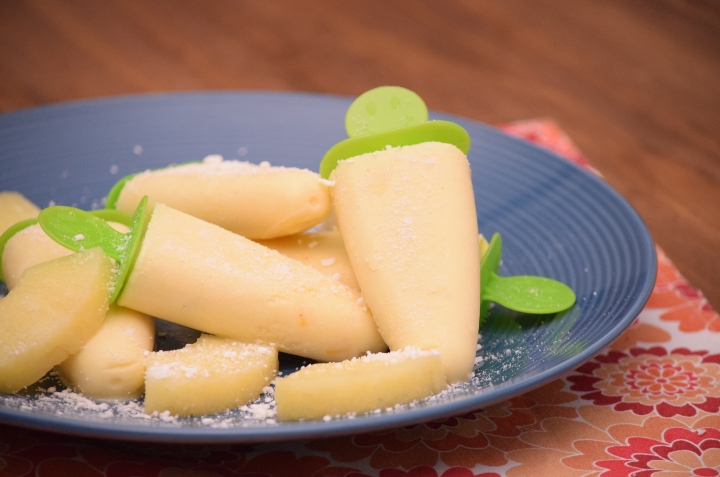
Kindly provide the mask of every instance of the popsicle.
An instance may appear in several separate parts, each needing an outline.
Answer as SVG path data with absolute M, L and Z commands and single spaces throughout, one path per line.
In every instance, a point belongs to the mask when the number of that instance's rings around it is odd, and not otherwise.
M 360 96 L 349 109 L 347 117 L 357 118 L 357 111 L 381 114 L 383 105 L 389 110 L 401 109 L 404 101 L 416 108 L 413 117 L 405 120 L 404 125 L 418 120 L 417 126 L 407 125 L 380 136 L 348 128 L 350 146 L 340 143 L 332 148 L 323 160 L 321 170 L 334 184 L 332 195 L 339 228 L 364 299 L 372 311 L 381 335 L 392 351 L 409 347 L 439 351 L 448 383 L 467 380 L 474 366 L 480 308 L 480 282 L 478 229 L 470 167 L 464 151 L 451 142 L 441 142 L 443 135 L 434 135 L 434 122 L 425 122 L 427 116 L 417 104 L 417 95 L 401 88 L 389 87 L 381 90 L 379 96 L 371 91 Z M 442 129 L 450 128 L 463 141 L 454 141 L 466 149 L 470 145 L 466 135 L 443 122 Z M 364 126 L 373 122 L 354 120 Z M 360 154 L 343 157 L 343 153 Z
M 0 191 L 0 235 L 12 225 L 20 221 L 36 217 L 40 213 L 40 208 L 25 197 L 21 193 L 12 191 Z
M 53 367 L 78 351 L 99 329 L 107 311 L 110 295 L 116 276 L 114 263 L 97 247 L 85 251 L 56 259 L 33 266 L 25 271 L 16 287 L 0 300 L 0 392 L 14 393 L 35 382 Z
M 322 361 L 336 361 L 386 349 L 370 313 L 358 293 L 319 271 L 238 235 L 157 202 L 147 224 L 143 229 L 145 201 L 141 201 L 128 234 L 120 234 L 105 225 L 103 221 L 79 210 L 70 208 L 49 208 L 40 213 L 40 224 L 51 237 L 69 247 L 79 248 L 108 239 L 103 247 L 110 256 L 117 257 L 121 264 L 121 271 L 116 290 L 119 305 L 212 334 L 249 342 L 259 341 L 276 343 L 281 351 Z M 142 242 L 137 248 L 127 243 Z
M 108 195 L 107 206 L 132 214 L 143 196 L 149 196 L 149 206 L 159 202 L 251 239 L 268 239 L 297 233 L 317 225 L 326 217 L 330 209 L 330 198 L 327 185 L 316 173 L 305 169 L 271 166 L 265 162 L 257 165 L 247 162 L 223 160 L 220 155 L 207 156 L 201 163 L 191 163 L 155 170 L 151 170 L 127 177 L 118 182 Z
M 80 350 L 55 367 L 63 383 L 90 398 L 127 400 L 140 397 L 144 389 L 145 355 L 153 350 L 155 334 L 154 319 L 148 315 L 125 308 L 114 305 L 107 312 L 100 328 Z
M 318 232 L 305 233 L 268 240 L 261 240 L 257 242 L 286 256 L 311 266 L 324 273 L 338 280 L 349 287 L 359 292 L 359 287 L 347 255 L 342 237 L 338 231 L 322 231 Z
M 257 398 L 276 375 L 278 370 L 278 354 L 276 345 L 261 343 L 244 343 L 203 334 L 196 342 L 178 350 L 151 353 L 147 358 L 146 387 L 144 410 L 147 414 L 168 412 L 178 416 L 201 415 L 216 413 L 241 406 Z

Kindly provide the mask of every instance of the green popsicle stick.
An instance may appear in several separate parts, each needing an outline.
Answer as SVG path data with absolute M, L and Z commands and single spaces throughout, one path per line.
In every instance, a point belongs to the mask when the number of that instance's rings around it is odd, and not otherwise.
M 367 91 L 356 98 L 348 109 L 345 118 L 345 127 L 349 138 L 360 137 L 428 122 L 428 110 L 422 98 L 414 92 L 405 88 L 394 86 L 383 86 Z
M 566 285 L 556 280 L 544 277 L 524 275 L 520 276 L 502 277 L 498 275 L 502 251 L 502 240 L 499 233 L 495 233 L 481 259 L 481 319 L 485 315 L 489 302 L 495 302 L 509 309 L 525 313 L 538 314 L 546 314 L 557 313 L 571 307 L 576 301 L 575 293 Z
M 39 215 L 38 220 L 45 233 L 56 242 L 75 252 L 97 247 L 101 247 L 106 255 L 116 260 L 119 264 L 119 268 L 114 289 L 110 299 L 110 303 L 114 302 L 122 289 L 138 252 L 144 229 L 148 197 L 143 197 L 131 219 L 129 225 L 130 231 L 124 234 L 115 230 L 103 219 L 91 213 L 71 207 L 57 206 L 46 208 Z
M 452 122 L 438 120 L 428 121 L 427 107 L 422 99 L 415 93 L 405 88 L 394 86 L 383 86 L 368 91 L 359 96 L 348 109 L 345 120 L 346 129 L 349 138 L 336 144 L 327 151 L 321 161 L 319 170 L 321 177 L 327 179 L 339 161 L 362 154 L 382 150 L 389 146 L 394 147 L 411 145 L 434 141 L 452 144 L 459 148 L 464 154 L 468 153 L 470 146 L 470 136 L 462 127 Z
M 0 235 L 0 281 L 4 281 L 4 277 L 2 273 L 2 258 L 6 244 L 17 233 L 26 228 L 38 223 L 38 218 L 32 218 L 23 220 L 14 224 Z M 90 212 L 90 213 L 105 220 L 119 223 L 128 226 L 130 225 L 131 217 L 127 214 L 123 212 L 115 210 L 95 210 Z

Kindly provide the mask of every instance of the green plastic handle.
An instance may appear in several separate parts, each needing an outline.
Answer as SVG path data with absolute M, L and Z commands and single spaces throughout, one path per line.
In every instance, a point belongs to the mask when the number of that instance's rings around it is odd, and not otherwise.
M 537 276 L 522 276 L 502 277 L 494 274 L 491 280 L 483 286 L 482 299 L 495 302 L 509 309 L 525 313 L 538 314 L 545 314 L 556 313 L 567 309 L 575 303 L 575 294 L 568 286 L 558 281 L 549 278 Z
M 2 259 L 5 247 L 8 241 L 17 233 L 29 227 L 38 223 L 38 218 L 31 218 L 16 223 L 7 229 L 0 237 L 0 280 L 4 282 L 4 277 L 2 273 Z M 106 210 L 102 209 L 98 210 L 90 211 L 90 213 L 105 220 L 119 223 L 129 227 L 132 218 L 126 213 L 116 210 Z
M 438 120 L 428 121 L 427 107 L 421 98 L 415 93 L 405 88 L 394 86 L 382 86 L 363 93 L 352 103 L 347 112 L 345 122 L 349 138 L 336 144 L 327 151 L 320 162 L 319 174 L 327 180 L 339 161 L 363 154 L 382 150 L 388 147 L 408 146 L 425 142 L 441 142 L 455 145 L 466 155 L 470 150 L 470 136 L 462 127 L 452 122 Z
M 502 240 L 499 233 L 495 233 L 481 258 L 481 320 L 486 313 L 490 302 L 495 302 L 509 309 L 523 313 L 542 314 L 558 313 L 571 307 L 576 302 L 576 296 L 572 289 L 559 281 L 544 277 L 524 275 L 520 276 L 502 277 L 498 275 L 501 260 L 502 248 Z
M 138 252 L 145 225 L 148 199 L 146 195 L 140 202 L 130 221 L 129 232 L 124 234 L 115 230 L 104 220 L 96 215 L 76 208 L 61 206 L 49 207 L 40 212 L 38 220 L 42 228 L 48 236 L 61 245 L 75 252 L 97 247 L 102 248 L 106 255 L 116 260 L 120 264 L 114 289 L 109 302 L 113 303 L 121 291 Z
M 358 96 L 347 110 L 345 121 L 346 132 L 350 138 L 361 137 L 428 122 L 428 110 L 422 98 L 414 92 L 406 88 L 395 86 L 381 86 L 368 91 Z

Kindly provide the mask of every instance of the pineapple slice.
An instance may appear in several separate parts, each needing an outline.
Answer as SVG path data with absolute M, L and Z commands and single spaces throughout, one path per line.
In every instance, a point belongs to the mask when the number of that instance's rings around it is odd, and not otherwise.
M 278 351 L 275 345 L 248 343 L 203 334 L 196 342 L 178 350 L 151 353 L 147 358 L 145 380 L 145 413 L 169 411 L 173 415 L 182 416 L 210 414 L 241 406 L 257 398 L 278 372 Z
M 78 351 L 99 329 L 107 312 L 109 299 L 115 277 L 115 263 L 97 248 L 53 260 L 28 268 L 22 276 L 17 286 L 0 301 L 0 392 L 13 393 L 35 382 L 54 366 Z
M 415 401 L 442 391 L 447 385 L 439 353 L 435 351 L 422 351 L 411 347 L 392 352 L 372 354 L 337 363 L 321 363 L 309 365 L 286 377 L 275 380 L 275 395 L 277 416 L 278 420 L 318 419 L 351 413 L 369 412 Z
M 21 194 L 17 192 L 0 191 L 0 234 L 16 223 L 23 220 L 37 217 L 41 210 Z
M 154 318 L 136 311 L 114 305 L 111 306 L 99 331 L 89 340 L 81 350 L 61 363 L 56 369 L 65 384 L 76 389 L 88 397 L 99 399 L 132 399 L 140 396 L 144 388 L 145 354 L 153 350 L 155 333 Z

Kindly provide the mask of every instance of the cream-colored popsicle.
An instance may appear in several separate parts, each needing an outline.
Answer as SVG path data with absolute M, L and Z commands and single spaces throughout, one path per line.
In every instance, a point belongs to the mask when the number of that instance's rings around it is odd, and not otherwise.
M 144 389 L 145 354 L 153 350 L 155 333 L 154 319 L 148 315 L 118 306 L 111 306 L 107 313 L 100 329 L 79 351 L 62 362 L 56 369 L 64 383 L 89 397 L 97 399 L 115 399 L 126 400 L 140 397 Z
M 238 161 L 223 161 L 221 156 L 208 156 L 203 163 L 196 163 L 143 172 L 134 176 L 123 186 L 116 202 L 116 209 L 132 214 L 143 196 L 149 196 L 149 207 L 159 202 L 251 239 L 268 239 L 297 233 L 317 225 L 326 217 L 330 210 L 330 197 L 327 185 L 322 181 L 317 173 L 305 169 L 271 166 L 265 162 L 259 165 Z
M 37 217 L 41 209 L 26 198 L 21 193 L 10 191 L 0 191 L 0 235 L 11 226 L 20 221 L 32 218 Z
M 113 306 L 109 310 L 99 330 L 83 347 L 80 351 L 61 363 L 57 369 L 66 385 L 76 389 L 89 397 L 100 398 L 132 399 L 139 396 L 143 391 L 145 352 L 152 351 L 154 344 L 154 318 L 147 315 L 120 307 Z M 38 224 L 33 224 L 15 233 L 6 243 L 2 253 L 2 270 L 4 279 L 9 290 L 16 287 L 24 271 L 32 266 L 75 253 L 51 240 Z M 108 222 L 114 229 L 124 233 L 128 230 L 127 226 L 116 222 Z
M 365 154 L 339 162 L 329 179 L 336 181 L 332 192 L 339 228 L 364 298 L 373 313 L 381 334 L 391 350 L 413 347 L 439 350 L 449 383 L 468 379 L 475 360 L 480 300 L 478 230 L 469 162 L 461 151 L 450 144 L 430 142 Z
M 144 409 L 147 414 L 169 411 L 173 415 L 184 416 L 216 413 L 241 406 L 258 397 L 278 372 L 278 353 L 276 345 L 260 343 L 244 343 L 203 334 L 196 342 L 178 350 L 151 353 L 147 358 L 146 389 Z
M 99 329 L 105 316 L 116 273 L 114 263 L 98 248 L 45 262 L 27 269 L 16 287 L 0 300 L 0 392 L 14 393 L 38 380 L 48 371 L 81 348 Z
M 359 287 L 346 252 L 342 237 L 338 231 L 324 231 L 300 234 L 269 240 L 261 240 L 257 242 L 286 256 L 311 266 L 324 273 L 338 280 L 352 289 L 359 291 Z
M 336 361 L 386 349 L 371 315 L 356 292 L 313 268 L 207 222 L 158 203 L 154 208 L 138 254 L 123 290 L 118 298 L 118 304 L 176 323 L 216 335 L 251 342 L 258 340 L 277 344 L 281 351 L 324 361 Z
M 257 240 L 260 244 L 277 251 L 286 256 L 312 266 L 322 272 L 327 274 L 359 292 L 360 290 L 341 235 L 338 230 L 328 231 L 306 233 L 269 240 Z M 489 243 L 479 234 L 479 255 L 481 258 Z

